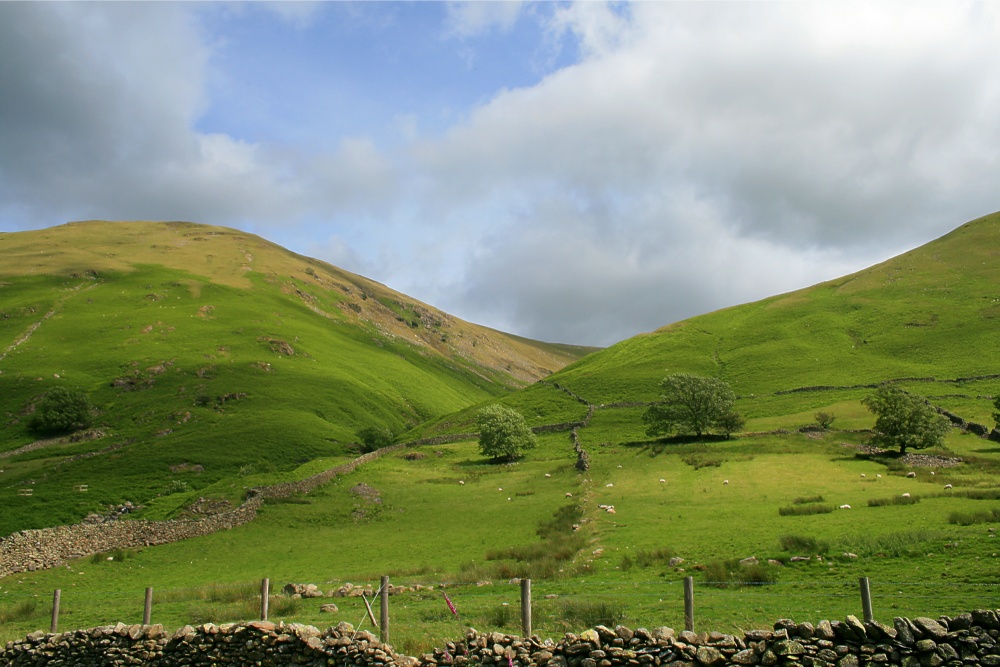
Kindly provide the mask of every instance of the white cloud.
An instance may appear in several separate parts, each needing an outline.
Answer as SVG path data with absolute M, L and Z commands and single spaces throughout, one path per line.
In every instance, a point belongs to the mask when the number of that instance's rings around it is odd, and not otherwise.
M 314 251 L 469 319 L 545 339 L 604 344 L 684 317 L 839 275 L 920 243 L 997 207 L 1000 161 L 1000 7 L 993 3 L 637 3 L 625 5 L 583 2 L 541 10 L 516 3 L 450 4 L 444 41 L 460 51 L 479 35 L 494 39 L 526 21 L 547 21 L 547 38 L 574 40 L 581 58 L 530 87 L 500 90 L 478 108 L 452 110 L 463 121 L 429 138 L 411 108 L 395 108 L 392 150 L 375 143 L 383 128 L 357 127 L 310 145 L 274 143 L 265 136 L 240 139 L 218 120 L 210 133 L 195 129 L 212 100 L 206 99 L 206 72 L 224 35 L 205 35 L 198 5 L 155 3 L 0 3 L 0 154 L 0 212 L 8 229 L 87 217 L 184 219 L 249 227 L 282 244 L 295 237 L 299 251 Z M 307 8 L 292 24 L 313 25 L 315 8 Z

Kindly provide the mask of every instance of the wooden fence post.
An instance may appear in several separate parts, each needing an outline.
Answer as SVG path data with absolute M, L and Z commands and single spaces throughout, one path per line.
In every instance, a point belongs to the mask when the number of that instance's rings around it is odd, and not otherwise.
M 869 580 L 867 577 L 860 577 L 859 583 L 862 601 L 863 613 L 864 620 L 867 622 L 874 620 L 873 614 Z
M 57 631 L 61 595 L 61 589 L 55 589 L 53 597 L 52 613 L 51 620 L 50 633 L 56 633 Z
M 269 601 L 269 578 L 264 578 L 261 582 L 261 621 L 268 621 Z
M 525 578 L 520 579 L 521 597 L 522 636 L 526 638 L 530 637 L 532 632 L 532 611 L 531 588 L 531 579 Z
M 389 641 L 389 576 L 382 576 L 380 590 L 380 641 L 387 644 Z
M 684 602 L 685 630 L 690 631 L 694 631 L 694 584 L 693 577 L 689 576 L 684 578 Z
M 148 586 L 145 590 L 144 608 L 143 617 L 143 625 L 147 626 L 151 624 L 151 611 L 153 595 L 153 588 Z

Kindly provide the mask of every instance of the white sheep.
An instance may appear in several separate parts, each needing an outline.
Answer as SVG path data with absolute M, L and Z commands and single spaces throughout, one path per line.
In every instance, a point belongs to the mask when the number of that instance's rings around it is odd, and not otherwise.
M 866 476 L 867 475 L 863 473 L 859 476 L 862 478 L 865 478 Z
M 551 474 L 547 473 L 545 473 L 544 477 L 549 478 L 551 478 Z
M 565 497 L 568 498 L 572 498 L 572 493 L 568 492 L 566 494 L 565 492 Z
M 462 480 L 459 480 L 459 485 L 463 485 L 466 483 Z
M 949 483 L 950 484 L 946 484 L 944 487 L 945 490 L 951 490 L 953 487 L 953 485 Z
M 851 509 L 851 507 L 849 504 L 845 504 L 838 507 L 841 509 Z
M 612 483 L 608 483 L 607 482 L 606 487 L 610 488 L 614 486 L 614 484 Z
M 666 483 L 666 480 L 662 478 L 658 480 L 660 481 L 658 482 L 662 483 Z
M 903 493 L 902 496 L 904 498 L 910 498 L 910 494 L 908 493 Z

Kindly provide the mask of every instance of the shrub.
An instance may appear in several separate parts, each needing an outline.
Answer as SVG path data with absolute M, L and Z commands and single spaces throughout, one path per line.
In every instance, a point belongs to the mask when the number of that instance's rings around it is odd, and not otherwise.
M 75 391 L 62 387 L 56 387 L 46 393 L 37 406 L 34 414 L 29 423 L 29 428 L 40 434 L 53 435 L 66 433 L 85 428 L 91 425 L 93 408 L 86 394 L 80 391 Z
M 385 427 L 371 426 L 367 426 L 360 429 L 356 432 L 356 436 L 360 444 L 360 447 L 363 453 L 368 453 L 391 445 L 395 437 L 391 429 Z
M 835 419 L 835 414 L 824 412 L 821 411 L 816 413 L 814 417 L 817 424 L 824 430 L 828 430 L 831 426 Z
M 822 554 L 829 552 L 829 544 L 825 542 L 821 542 L 812 537 L 797 535 L 784 535 L 779 538 L 779 545 L 783 552 L 794 553 Z
M 821 503 L 826 499 L 821 495 L 815 495 L 817 496 L 799 497 L 794 499 L 792 503 L 798 505 L 816 503 Z
M 868 500 L 867 503 L 869 507 L 875 507 L 897 505 L 912 505 L 917 503 L 921 500 L 919 496 L 893 496 L 893 497 L 877 499 L 873 498 Z
M 948 519 L 949 523 L 966 526 L 983 523 L 996 523 L 1000 522 L 1000 509 L 995 508 L 990 510 L 968 513 L 954 512 L 949 515 Z
M 834 508 L 832 505 L 818 504 L 802 504 L 779 508 L 779 515 L 784 516 L 797 516 L 821 514 L 834 512 Z

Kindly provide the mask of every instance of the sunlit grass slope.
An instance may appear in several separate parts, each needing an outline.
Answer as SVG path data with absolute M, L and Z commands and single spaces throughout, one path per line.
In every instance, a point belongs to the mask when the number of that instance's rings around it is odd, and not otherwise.
M 969 223 L 924 246 L 858 273 L 783 295 L 695 317 L 625 341 L 573 364 L 552 378 L 595 403 L 656 399 L 659 380 L 669 372 L 687 372 L 722 377 L 743 397 L 766 395 L 801 387 L 821 385 L 850 386 L 900 378 L 952 379 L 1000 373 L 1000 214 L 993 214 Z
M 359 426 L 378 425 L 401 432 L 423 422 L 508 391 L 556 370 L 584 350 L 520 339 L 461 321 L 376 283 L 282 249 L 255 236 L 228 229 L 183 223 L 93 223 L 74 223 L 42 231 L 0 235 L 0 453 L 13 451 L 35 441 L 26 427 L 33 402 L 51 387 L 65 386 L 87 392 L 99 411 L 95 424 L 104 435 L 96 440 L 60 444 L 0 460 L 0 532 L 72 522 L 115 502 L 148 503 L 157 497 L 176 496 L 178 506 L 208 487 L 238 503 L 248 475 L 260 482 L 318 457 L 344 458 Z M 73 491 L 81 483 L 90 487 L 86 494 Z M 31 498 L 16 495 L 30 485 Z

